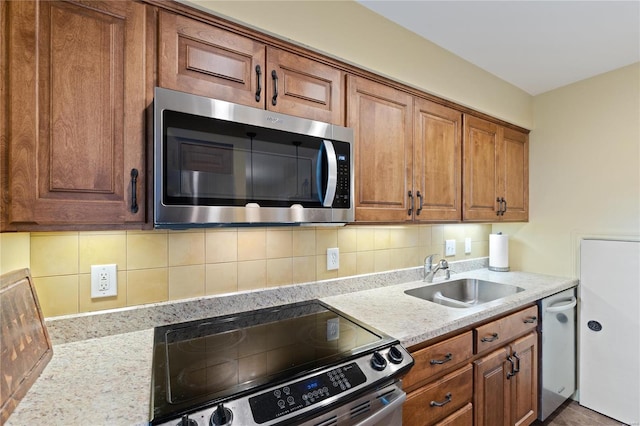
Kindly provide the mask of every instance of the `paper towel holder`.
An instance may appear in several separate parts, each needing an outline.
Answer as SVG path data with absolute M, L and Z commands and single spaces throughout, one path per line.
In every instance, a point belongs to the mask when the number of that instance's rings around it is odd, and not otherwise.
M 508 265 L 508 240 L 507 242 L 506 248 L 507 252 L 507 258 L 506 262 L 496 262 L 498 263 L 502 263 L 502 266 L 500 266 L 492 265 L 493 261 L 492 257 L 493 255 L 490 244 L 490 257 L 488 269 L 491 271 L 500 272 L 509 272 L 510 270 L 509 266 Z M 499 232 L 496 234 L 502 236 L 502 232 Z M 506 263 L 506 266 L 503 265 Z

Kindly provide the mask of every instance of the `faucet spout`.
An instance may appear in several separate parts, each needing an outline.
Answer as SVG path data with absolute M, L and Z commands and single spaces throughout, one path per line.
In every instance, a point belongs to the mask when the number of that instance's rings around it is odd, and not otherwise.
M 435 254 L 425 257 L 424 269 L 425 273 L 424 282 L 432 283 L 436 273 L 441 270 L 444 270 L 446 274 L 444 279 L 450 279 L 450 272 L 448 263 L 446 259 L 441 259 L 434 267 L 432 261 Z

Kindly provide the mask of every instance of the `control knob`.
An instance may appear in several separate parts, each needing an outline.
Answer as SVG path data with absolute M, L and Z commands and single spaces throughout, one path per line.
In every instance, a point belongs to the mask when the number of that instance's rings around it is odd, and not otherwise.
M 176 426 L 198 426 L 198 422 L 192 419 L 189 419 L 188 415 L 184 415 L 179 423 L 176 424 Z
M 224 407 L 223 404 L 219 404 L 216 409 L 213 413 L 210 419 L 210 426 L 226 426 L 231 424 L 233 417 L 232 411 L 229 409 Z
M 401 363 L 403 359 L 403 355 L 401 351 L 395 346 L 392 346 L 389 350 L 387 356 L 390 361 L 395 364 L 397 364 Z
M 373 369 L 380 371 L 384 370 L 387 365 L 387 361 L 385 359 L 379 352 L 375 351 L 372 356 L 370 363 Z

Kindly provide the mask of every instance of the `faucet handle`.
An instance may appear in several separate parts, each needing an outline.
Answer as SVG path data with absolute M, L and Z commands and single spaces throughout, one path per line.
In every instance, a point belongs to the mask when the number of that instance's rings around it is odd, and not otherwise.
M 433 262 L 433 258 L 439 254 L 435 253 L 433 254 L 431 254 L 425 257 L 424 262 L 426 266 L 427 262 L 430 266 Z

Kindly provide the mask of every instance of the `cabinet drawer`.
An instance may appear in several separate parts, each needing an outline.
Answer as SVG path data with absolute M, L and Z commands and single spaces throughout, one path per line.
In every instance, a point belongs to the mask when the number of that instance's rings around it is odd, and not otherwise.
M 410 371 L 403 379 L 403 386 L 405 390 L 411 389 L 411 387 L 439 373 L 461 364 L 465 362 L 473 356 L 473 343 L 472 332 L 470 331 L 412 353 L 415 362 L 414 366 Z
M 473 408 L 472 403 L 469 403 L 451 415 L 443 420 L 437 423 L 436 426 L 473 426 Z
M 506 343 L 516 337 L 536 328 L 538 324 L 538 310 L 537 306 L 532 306 L 479 327 L 474 329 L 474 339 L 475 353 L 480 353 L 488 349 L 498 347 Z
M 427 386 L 419 389 L 409 395 L 403 407 L 403 425 L 407 426 L 424 425 L 432 424 L 445 418 L 466 405 L 472 399 L 473 381 L 472 366 L 468 365 L 449 374 Z

